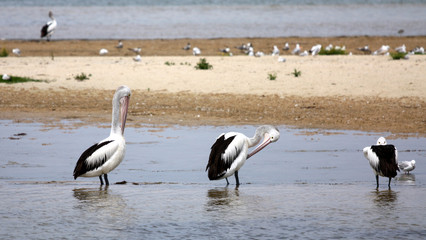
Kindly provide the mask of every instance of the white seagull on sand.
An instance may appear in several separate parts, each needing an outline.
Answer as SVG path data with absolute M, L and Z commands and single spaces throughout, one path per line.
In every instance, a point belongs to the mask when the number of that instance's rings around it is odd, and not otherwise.
M 19 48 L 14 48 L 13 50 L 12 48 L 12 53 L 16 55 L 20 56 L 21 52 Z
M 299 44 L 297 43 L 294 49 L 293 48 L 292 54 L 295 54 L 296 55 L 300 53 L 301 49 Z
M 410 160 L 412 161 L 404 161 L 399 163 L 398 165 L 400 169 L 401 170 L 408 174 L 410 174 L 410 170 L 411 171 L 415 169 L 415 165 L 416 161 L 414 160 Z
M 104 55 L 108 54 L 108 50 L 104 48 L 100 49 L 99 53 L 100 55 Z
M 379 49 L 373 52 L 373 55 L 385 55 L 390 50 L 390 46 L 388 45 L 382 45 Z
M 2 76 L 2 80 L 6 80 L 4 81 L 10 80 L 10 76 L 6 74 L 3 74 Z
M 289 44 L 290 43 L 286 42 L 283 48 L 283 50 L 288 51 L 290 49 Z
M 53 14 L 50 10 L 49 13 L 49 18 L 51 18 L 51 20 L 46 23 L 42 28 L 41 31 L 41 38 L 46 37 L 47 41 L 50 41 L 51 36 L 56 28 L 57 27 L 57 23 L 54 17 L 53 18 Z
M 320 51 L 322 47 L 321 44 L 316 44 L 318 45 L 314 45 L 309 52 L 313 55 L 311 56 L 313 56 L 317 55 Z
M 278 56 L 280 53 L 280 51 L 276 45 L 273 46 L 272 56 Z
M 186 46 L 182 48 L 184 49 L 182 50 L 187 50 L 185 51 L 190 50 L 191 46 L 192 45 L 188 42 Z
M 379 188 L 379 175 L 383 177 L 388 177 L 389 179 L 388 187 L 390 188 L 391 179 L 397 175 L 397 171 L 399 171 L 398 162 L 397 160 L 398 154 L 396 147 L 393 145 L 387 144 L 385 137 L 381 137 L 377 140 L 377 144 L 369 147 L 365 147 L 363 150 L 364 155 L 368 160 L 370 164 L 376 177 L 377 189 Z
M 132 59 L 137 62 L 140 62 L 141 60 L 141 56 L 139 55 L 136 56 Z
M 193 50 L 193 55 L 196 56 L 200 55 L 201 54 L 201 50 L 197 47 L 194 47 Z

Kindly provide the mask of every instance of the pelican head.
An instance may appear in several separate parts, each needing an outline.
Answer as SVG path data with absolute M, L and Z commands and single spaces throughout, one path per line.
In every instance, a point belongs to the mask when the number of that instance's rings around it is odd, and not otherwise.
M 53 15 L 52 11 L 49 11 L 49 15 L 48 13 L 49 17 L 49 18 L 53 19 Z
M 248 156 L 247 158 L 251 157 L 252 156 L 264 148 L 271 143 L 274 142 L 278 141 L 278 140 L 280 136 L 279 130 L 275 127 L 270 125 L 265 125 L 258 127 L 256 130 L 255 136 L 263 136 L 263 140 L 261 144 L 256 147 Z
M 387 143 L 385 138 L 384 137 L 380 137 L 377 141 L 377 145 L 386 145 Z
M 115 103 L 119 104 L 121 106 L 120 110 L 121 116 L 120 114 L 121 120 L 121 131 L 122 135 L 124 132 L 125 124 L 127 119 L 127 115 L 129 103 L 129 101 L 131 94 L 131 89 L 126 86 L 120 86 L 116 91 L 113 98 L 113 107 Z

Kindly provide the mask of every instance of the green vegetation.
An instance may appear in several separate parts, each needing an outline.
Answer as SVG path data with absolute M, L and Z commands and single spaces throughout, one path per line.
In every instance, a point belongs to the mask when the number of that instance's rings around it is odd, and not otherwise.
M 277 76 L 277 74 L 275 73 L 268 73 L 268 79 L 271 80 L 276 80 Z
M 6 49 L 4 48 L 3 47 L 0 53 L 0 57 L 7 57 L 9 55 Z
M 46 82 L 48 81 L 34 79 L 26 77 L 10 76 L 9 75 L 10 79 L 8 80 L 3 80 L 1 76 L 0 77 L 0 83 L 12 84 L 15 83 L 33 82 Z
M 176 65 L 174 64 L 176 63 L 167 61 L 166 60 L 165 65 L 169 66 Z
M 195 69 L 196 69 L 199 70 L 197 69 L 206 70 L 211 69 L 214 67 L 208 63 L 205 58 L 201 58 L 199 62 L 196 64 Z
M 407 53 L 393 52 L 391 53 L 390 54 L 390 55 L 394 61 L 395 60 L 404 59 Z
M 180 65 L 186 65 L 191 66 L 191 64 L 187 62 L 182 63 L 181 61 Z
M 90 74 L 86 75 L 86 74 L 82 72 L 82 73 L 75 76 L 74 75 L 74 79 L 80 81 L 89 80 L 89 79 L 92 75 Z
M 338 49 L 334 48 L 333 48 L 329 50 L 321 49 L 319 53 L 317 54 L 322 55 L 344 55 L 346 54 L 345 50 Z
M 295 70 L 291 73 L 296 77 L 302 76 L 301 75 L 301 71 L 298 71 L 297 69 L 293 69 Z

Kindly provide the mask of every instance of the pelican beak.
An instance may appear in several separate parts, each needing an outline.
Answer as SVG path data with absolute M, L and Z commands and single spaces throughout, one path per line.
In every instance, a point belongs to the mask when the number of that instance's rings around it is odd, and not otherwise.
M 122 134 L 124 134 L 125 124 L 126 124 L 127 116 L 129 101 L 129 96 L 126 96 L 121 99 L 121 130 Z
M 270 139 L 269 134 L 265 134 L 265 136 L 263 142 L 254 149 L 249 155 L 248 153 L 247 159 L 254 155 L 258 152 L 262 150 L 264 148 L 271 143 L 271 137 Z

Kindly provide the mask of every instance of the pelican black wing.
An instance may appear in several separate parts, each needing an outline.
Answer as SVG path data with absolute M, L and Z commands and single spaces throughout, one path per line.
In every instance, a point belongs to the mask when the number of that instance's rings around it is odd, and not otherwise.
M 374 145 L 372 146 L 371 147 L 372 151 L 376 154 L 379 159 L 378 170 L 386 177 L 394 177 L 397 175 L 397 171 L 399 171 L 399 168 L 396 160 L 395 149 L 394 145 Z
M 102 147 L 114 141 L 112 140 L 108 141 L 106 141 L 99 143 L 97 143 L 93 145 L 83 152 L 76 164 L 73 175 L 75 180 L 78 176 L 95 169 L 101 166 L 105 163 L 107 157 L 106 156 L 102 159 L 94 164 L 90 164 L 85 160 L 89 157 L 96 151 Z
M 41 38 L 45 37 L 46 36 L 48 32 L 47 33 L 48 27 L 50 25 L 46 24 L 42 27 L 41 32 Z
M 216 141 L 212 146 L 211 148 L 211 152 L 209 157 L 209 161 L 206 167 L 206 172 L 208 169 L 208 176 L 210 180 L 216 180 L 222 177 L 231 166 L 232 165 L 232 161 L 225 161 L 222 159 L 222 155 L 228 147 L 233 140 L 234 140 L 235 136 L 232 136 L 226 139 L 225 138 L 225 134 L 222 134 Z

